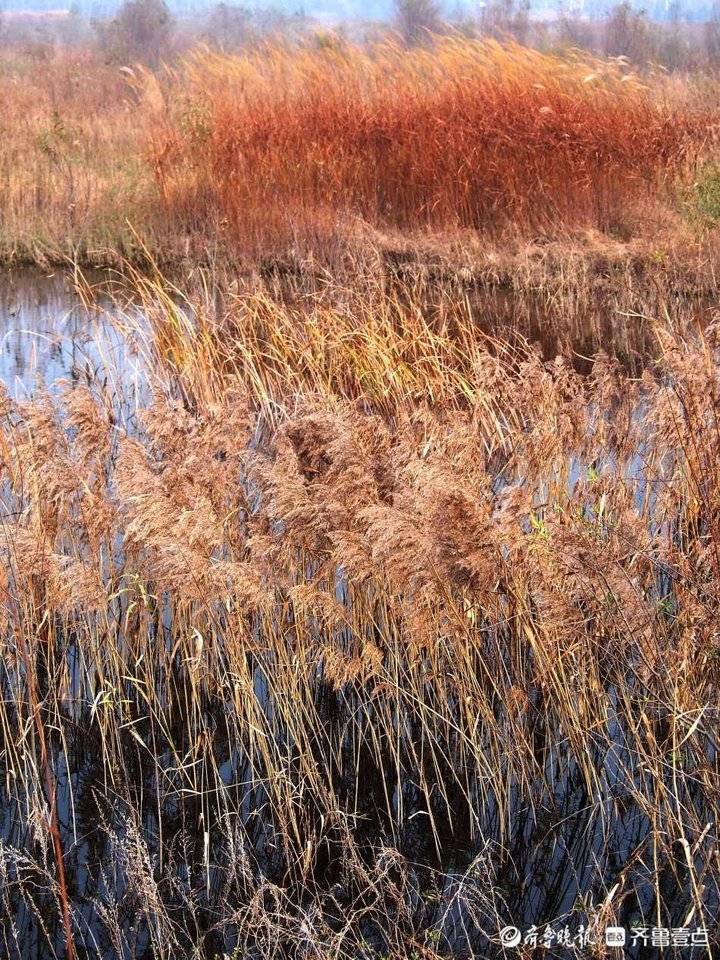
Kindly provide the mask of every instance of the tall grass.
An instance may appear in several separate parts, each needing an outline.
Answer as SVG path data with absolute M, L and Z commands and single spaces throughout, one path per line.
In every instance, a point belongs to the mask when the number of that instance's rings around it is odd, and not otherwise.
M 285 244 L 296 235 L 329 236 L 356 220 L 403 229 L 468 228 L 492 232 L 509 225 L 536 231 L 580 224 L 609 229 L 640 199 L 657 194 L 662 181 L 677 176 L 707 136 L 710 115 L 673 106 L 669 85 L 658 79 L 646 85 L 619 63 L 548 55 L 511 44 L 438 37 L 430 49 L 406 49 L 388 42 L 367 50 L 341 42 L 290 50 L 275 46 L 234 57 L 198 51 L 179 72 L 188 94 L 180 118 L 156 143 L 156 172 L 166 202 L 189 216 L 202 216 L 207 204 L 221 225 L 244 244 L 272 243 L 274 232 Z
M 150 238 L 151 231 L 148 205 L 154 194 L 148 166 L 143 157 L 152 113 L 149 101 L 133 99 L 125 75 L 103 63 L 97 54 L 81 48 L 47 53 L 39 58 L 11 49 L 0 50 L 0 96 L 3 106 L 0 128 L 0 254 L 2 262 L 31 261 L 43 264 L 71 257 L 87 262 L 118 259 L 131 254 L 135 243 L 128 221 Z
M 691 170 L 696 153 L 713 137 L 712 110 L 688 103 L 687 85 L 628 76 L 623 65 L 549 57 L 514 46 L 446 39 L 427 49 L 275 46 L 234 58 L 202 52 L 162 74 L 53 63 L 34 95 L 4 71 L 12 134 L 1 145 L 7 250 L 32 251 L 39 216 L 47 221 L 39 259 L 106 229 L 108 212 L 141 211 L 145 228 L 121 227 L 151 272 L 128 271 L 113 287 L 114 321 L 139 377 L 122 386 L 115 339 L 73 381 L 0 400 L 0 949 L 10 957 L 361 959 L 503 956 L 498 931 L 508 923 L 589 926 L 602 948 L 604 925 L 704 927 L 717 939 L 720 905 L 717 852 L 720 527 L 718 334 L 709 309 L 698 320 L 696 279 L 712 294 L 714 261 L 679 265 L 649 237 L 642 251 L 601 237 L 591 259 L 551 244 L 487 245 L 488 235 L 564 234 L 575 226 L 609 229 Z M 193 271 L 192 290 L 171 284 L 155 269 L 148 229 L 166 251 L 255 257 L 249 277 Z M 481 237 L 482 269 L 459 271 L 451 253 L 424 231 L 458 237 L 464 229 Z M 332 277 L 320 254 L 356 228 L 375 236 Z M 84 68 L 103 80 L 91 92 L 74 81 Z
M 35 943 L 39 952 L 61 951 L 63 906 L 70 904 L 76 953 L 168 958 L 191 956 L 373 958 L 502 956 L 497 931 L 507 923 L 583 922 L 601 938 L 605 924 L 718 927 L 718 680 L 718 348 L 716 331 L 681 333 L 658 321 L 653 361 L 639 381 L 605 353 L 595 356 L 589 377 L 575 372 L 567 356 L 548 362 L 526 344 L 489 338 L 460 313 L 444 330 L 427 325 L 411 296 L 355 310 L 355 333 L 312 311 L 304 316 L 260 295 L 232 302 L 221 326 L 208 314 L 211 297 L 178 307 L 178 293 L 159 280 L 135 279 L 143 317 L 130 310 L 119 326 L 144 362 L 151 395 L 134 416 L 104 390 L 105 377 L 22 403 L 5 396 L 2 411 L 3 672 L 0 717 L 4 801 L 14 813 L 0 854 L 3 948 L 13 958 Z M 55 790 L 67 892 L 60 886 L 56 849 L 45 840 Z M 43 784 L 43 729 L 52 784 Z
M 498 241 L 496 255 L 502 258 L 509 235 L 563 238 L 587 227 L 615 237 L 674 238 L 684 254 L 697 244 L 697 230 L 682 226 L 676 184 L 689 197 L 695 162 L 714 143 L 717 115 L 714 77 L 637 77 L 621 62 L 546 55 L 509 44 L 438 37 L 429 48 L 406 50 L 389 42 L 367 47 L 315 39 L 299 46 L 266 45 L 232 57 L 198 49 L 183 62 L 153 73 L 136 66 L 110 67 L 85 48 L 45 51 L 40 59 L 11 48 L 0 51 L 0 89 L 4 104 L 0 145 L 0 259 L 54 263 L 68 257 L 87 263 L 143 260 L 146 248 L 168 264 L 188 260 L 254 263 L 289 254 L 341 265 L 346 254 L 418 242 L 427 231 L 472 247 L 472 237 Z

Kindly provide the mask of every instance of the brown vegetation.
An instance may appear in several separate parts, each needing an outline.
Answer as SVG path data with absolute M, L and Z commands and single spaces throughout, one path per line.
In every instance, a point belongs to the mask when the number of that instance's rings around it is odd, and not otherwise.
M 14 959 L 36 956 L 356 960 L 502 957 L 498 931 L 507 923 L 586 925 L 600 941 L 589 953 L 600 958 L 605 924 L 705 928 L 718 939 L 718 736 L 720 525 L 718 332 L 714 300 L 720 179 L 707 162 L 716 138 L 713 78 L 637 77 L 624 64 L 546 55 L 513 46 L 448 38 L 406 50 L 389 43 L 361 49 L 334 41 L 227 56 L 200 51 L 172 69 L 110 68 L 82 50 L 33 65 L 7 55 L 0 70 L 7 136 L 0 137 L 4 258 L 112 260 L 124 267 L 102 290 L 114 335 L 66 382 L 0 398 L 0 811 L 0 951 Z M 190 263 L 186 283 L 173 285 L 157 262 Z M 100 311 L 94 290 L 76 273 L 79 295 Z
M 181 222 L 210 212 L 242 249 L 272 245 L 274 239 L 286 247 L 296 235 L 349 230 L 352 220 L 405 230 L 469 228 L 492 233 L 512 225 L 514 230 L 555 232 L 579 225 L 610 229 L 638 198 L 656 197 L 664 184 L 686 171 L 707 140 L 714 114 L 673 103 L 668 84 L 647 85 L 615 64 L 550 56 L 509 44 L 437 38 L 431 50 L 411 50 L 388 43 L 365 51 L 342 43 L 316 49 L 285 52 L 277 48 L 233 58 L 202 53 L 189 60 L 179 77 L 190 99 L 182 122 L 174 122 L 156 147 L 155 164 L 163 198 Z
M 335 306 L 292 311 L 260 293 L 229 299 L 222 319 L 211 311 L 216 298 L 192 299 L 192 313 L 163 282 L 135 277 L 131 296 L 150 322 L 117 321 L 141 358 L 152 399 L 129 421 L 99 380 L 25 403 L 3 400 L 3 609 L 6 625 L 2 750 L 14 787 L 39 830 L 47 804 L 36 775 L 31 710 L 37 710 L 49 740 L 57 778 L 71 755 L 96 772 L 63 785 L 65 857 L 76 942 L 93 950 L 88 931 L 113 945 L 114 955 L 207 956 L 237 947 L 236 956 L 397 957 L 495 955 L 499 926 L 531 916 L 521 878 L 531 876 L 543 920 L 590 924 L 597 933 L 612 919 L 678 926 L 690 910 L 698 926 L 715 924 L 717 786 L 718 582 L 717 339 L 655 324 L 655 361 L 641 380 L 630 379 L 607 353 L 595 356 L 589 376 L 578 375 L 563 356 L 548 363 L 526 345 L 485 337 L 462 311 L 433 324 L 409 295 L 348 307 L 352 328 Z M 41 939 L 57 937 L 48 905 L 57 893 L 49 850 L 29 859 L 3 848 L 5 915 L 42 918 Z M 586 869 L 574 906 L 544 880 L 549 844 L 566 844 L 565 882 Z M 441 866 L 452 843 L 474 852 L 458 874 Z M 74 842 L 74 825 L 90 823 L 94 865 Z M 31 925 L 2 928 L 7 952 L 14 956 Z M 102 869 L 123 879 L 108 890 Z M 599 827 L 585 847 L 588 818 Z
M 112 67 L 84 48 L 38 54 L 36 62 L 9 48 L 0 57 L 4 134 L 0 142 L 2 259 L 48 263 L 67 258 L 91 264 L 143 257 L 143 246 L 164 262 L 230 261 L 294 255 L 322 260 L 337 269 L 346 253 L 365 248 L 419 240 L 428 233 L 481 237 L 503 249 L 518 237 L 566 238 L 590 229 L 620 239 L 646 238 L 653 249 L 680 236 L 678 248 L 697 249 L 702 235 L 684 223 L 684 198 L 716 137 L 714 81 L 635 76 L 621 63 L 551 55 L 489 41 L 437 38 L 431 47 L 407 50 L 388 41 L 365 49 L 335 40 L 284 47 L 277 44 L 231 56 L 197 51 L 177 66 L 154 73 L 139 67 Z
M 93 52 L 72 49 L 55 55 L 38 54 L 38 59 L 19 51 L 0 51 L 0 99 L 4 105 L 0 119 L 0 258 L 3 262 L 24 261 L 43 263 L 69 258 L 90 262 L 124 254 L 132 254 L 133 238 L 128 222 L 148 234 L 148 205 L 153 198 L 143 154 L 148 140 L 146 108 L 131 99 L 126 76 L 115 67 L 103 65 Z

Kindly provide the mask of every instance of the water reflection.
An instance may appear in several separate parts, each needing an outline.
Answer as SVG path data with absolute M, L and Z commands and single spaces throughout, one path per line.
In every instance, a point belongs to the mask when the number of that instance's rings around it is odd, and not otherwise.
M 52 393 L 58 389 L 58 382 L 93 384 L 107 392 L 120 408 L 130 411 L 144 385 L 142 364 L 113 322 L 117 310 L 107 297 L 99 296 L 93 305 L 85 304 L 74 288 L 72 273 L 62 272 L 49 274 L 26 270 L 0 278 L 0 378 L 13 398 L 26 399 L 45 387 Z M 101 275 L 88 275 L 85 280 L 94 284 L 106 279 Z

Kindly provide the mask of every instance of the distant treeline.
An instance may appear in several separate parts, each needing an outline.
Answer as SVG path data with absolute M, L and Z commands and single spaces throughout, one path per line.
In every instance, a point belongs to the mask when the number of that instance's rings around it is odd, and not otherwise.
M 353 0 L 290 0 L 273 6 L 224 2 L 209 5 L 201 0 L 136 0 L 74 3 L 67 9 L 62 8 L 62 0 L 18 0 L 27 4 L 27 10 L 0 10 L 0 44 L 23 47 L 37 57 L 47 57 L 56 45 L 95 45 L 108 62 L 126 63 L 140 61 L 152 66 L 200 42 L 225 51 L 244 49 L 271 38 L 332 44 L 334 36 L 358 42 L 383 40 L 391 30 L 410 46 L 431 43 L 433 36 L 454 34 L 470 38 L 512 39 L 523 45 L 551 53 L 576 48 L 604 57 L 622 57 L 635 67 L 660 66 L 668 70 L 713 70 L 720 67 L 720 3 L 685 4 L 655 0 L 645 9 L 626 1 L 612 5 L 600 0 L 582 0 L 545 6 L 526 0 L 490 0 L 472 7 L 462 0 L 449 10 L 438 0 L 369 0 L 359 8 Z
M 357 0 L 275 0 L 272 6 L 287 15 L 326 13 L 333 11 L 338 19 L 370 19 L 391 20 L 394 13 L 394 0 L 371 0 L 364 2 Z M 701 23 L 715 18 L 720 7 L 718 0 L 650 0 L 644 3 L 639 0 L 627 4 L 631 9 L 656 22 L 672 22 L 678 20 Z M 0 10 L 45 12 L 70 9 L 88 19 L 114 16 L 122 5 L 122 0 L 0 0 Z M 607 16 L 617 4 L 611 0 L 528 0 L 523 6 L 532 18 L 543 19 L 576 14 L 589 19 L 601 19 Z M 499 3 L 495 0 L 440 0 L 437 7 L 444 18 L 482 16 L 482 11 L 497 5 L 512 6 L 512 2 Z M 169 0 L 168 6 L 172 14 L 182 17 L 206 14 L 214 5 L 212 0 Z M 259 0 L 251 0 L 243 6 L 256 11 L 269 4 Z

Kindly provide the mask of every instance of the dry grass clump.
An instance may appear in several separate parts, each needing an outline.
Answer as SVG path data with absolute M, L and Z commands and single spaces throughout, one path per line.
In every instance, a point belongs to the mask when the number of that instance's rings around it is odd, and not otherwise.
M 156 146 L 156 172 L 166 204 L 189 222 L 204 217 L 207 204 L 217 223 L 246 249 L 315 235 L 318 241 L 348 230 L 353 219 L 408 229 L 467 227 L 491 232 L 508 225 L 534 231 L 583 224 L 611 228 L 633 200 L 656 193 L 663 180 L 674 177 L 706 138 L 713 113 L 673 107 L 670 88 L 658 80 L 646 84 L 624 70 L 622 64 L 544 54 L 512 44 L 438 37 L 430 48 L 407 49 L 388 42 L 366 50 L 342 42 L 287 51 L 276 46 L 235 57 L 199 51 L 186 62 L 176 83 L 187 93 Z
M 657 342 L 657 361 L 642 380 L 631 380 L 616 361 L 600 353 L 584 377 L 562 356 L 548 363 L 528 345 L 489 339 L 467 321 L 443 332 L 422 325 L 420 311 L 390 298 L 379 324 L 351 339 L 289 312 L 277 341 L 268 303 L 236 304 L 233 347 L 227 315 L 220 350 L 201 303 L 190 316 L 156 285 L 156 313 L 138 328 L 123 328 L 145 354 L 152 397 L 135 420 L 124 420 L 98 383 L 23 403 L 4 397 L 0 442 L 2 453 L 3 664 L 0 724 L 3 799 L 14 812 L 0 855 L 3 949 L 14 958 L 30 943 L 61 948 L 60 916 L 68 911 L 77 952 L 156 957 L 196 956 L 370 958 L 499 956 L 498 930 L 506 923 L 582 922 L 599 932 L 612 917 L 624 924 L 717 927 L 718 664 L 718 349 L 715 330 L 684 339 L 665 326 Z M 280 346 L 293 328 L 324 330 L 324 342 Z M 393 323 L 405 332 L 406 364 L 386 341 Z M 57 844 L 46 841 L 54 804 Z
M 153 111 L 151 101 L 131 97 L 127 74 L 104 64 L 96 52 L 79 48 L 45 52 L 40 60 L 10 47 L 0 51 L 0 97 L 3 107 L 0 123 L 0 260 L 7 261 L 55 262 L 71 255 L 82 261 L 115 260 L 132 253 L 136 243 L 128 222 L 150 239 L 151 230 L 149 205 L 154 195 L 149 168 L 144 158 Z

